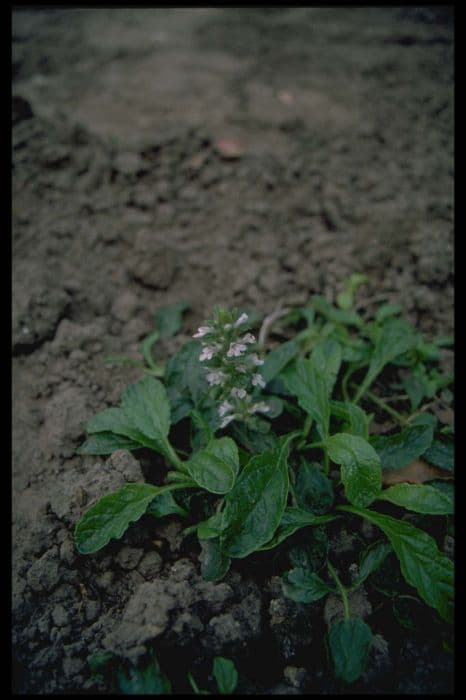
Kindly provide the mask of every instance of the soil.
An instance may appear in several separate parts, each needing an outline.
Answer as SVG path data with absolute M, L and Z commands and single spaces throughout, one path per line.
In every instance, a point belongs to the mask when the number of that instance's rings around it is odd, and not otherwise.
M 188 339 L 216 303 L 270 312 L 278 306 L 302 305 L 314 292 L 334 299 L 348 274 L 359 271 L 369 277 L 361 302 L 367 311 L 382 298 L 402 305 L 408 318 L 429 336 L 453 332 L 453 16 L 450 8 L 18 9 L 13 10 L 13 606 L 14 692 L 44 694 L 111 691 L 109 686 L 92 678 L 88 658 L 105 649 L 137 664 L 152 646 L 178 693 L 188 690 L 187 671 L 206 685 L 214 654 L 234 659 L 240 674 L 239 692 L 261 694 L 346 693 L 329 671 L 323 646 L 326 620 L 342 614 L 334 601 L 305 607 L 283 597 L 273 562 L 255 557 L 236 563 L 221 583 L 207 583 L 200 577 L 199 548 L 182 536 L 180 519 L 144 520 L 95 556 L 80 556 L 73 545 L 73 526 L 92 501 L 124 483 L 147 479 L 147 468 L 126 451 L 106 459 L 75 456 L 87 420 L 97 411 L 116 404 L 123 389 L 141 375 L 134 367 L 105 365 L 107 355 L 125 355 L 139 359 L 138 344 L 152 329 L 154 311 L 185 298 L 190 303 L 182 334 L 157 350 L 166 356 Z M 428 624 L 413 631 L 386 628 L 369 590 L 355 604 L 378 636 L 365 675 L 353 686 L 358 692 L 431 693 L 452 692 L 452 659 Z M 341 567 L 357 560 L 351 544 L 341 553 Z

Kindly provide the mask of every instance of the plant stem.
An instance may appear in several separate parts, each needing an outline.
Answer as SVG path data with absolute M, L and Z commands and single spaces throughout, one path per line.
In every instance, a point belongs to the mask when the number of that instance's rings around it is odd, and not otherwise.
M 329 473 L 329 459 L 328 455 L 327 450 L 324 450 L 324 473 L 327 477 Z
M 377 396 L 371 392 L 367 391 L 366 393 L 368 399 L 381 408 L 390 415 L 403 427 L 407 424 L 407 419 L 403 417 L 400 413 L 391 407 L 382 399 Z
M 169 459 L 172 465 L 179 471 L 185 474 L 189 473 L 187 467 L 180 459 L 167 439 L 165 446 L 166 450 L 166 455 Z
M 327 565 L 329 572 L 334 580 L 341 595 L 343 604 L 344 612 L 344 619 L 349 621 L 350 617 L 350 613 L 347 590 L 341 582 L 335 570 L 329 561 L 327 561 Z

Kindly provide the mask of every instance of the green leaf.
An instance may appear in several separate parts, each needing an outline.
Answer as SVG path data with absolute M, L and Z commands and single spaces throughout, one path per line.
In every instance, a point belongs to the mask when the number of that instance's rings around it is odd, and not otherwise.
M 140 444 L 124 436 L 108 432 L 100 432 L 90 436 L 76 451 L 76 454 L 85 455 L 104 455 L 111 454 L 119 449 L 132 450 L 140 448 Z
M 286 506 L 289 485 L 287 460 L 291 436 L 287 435 L 279 440 L 275 449 L 253 457 L 243 469 L 238 478 L 235 485 L 225 498 L 225 504 L 223 512 L 221 542 L 223 551 L 231 557 L 242 558 L 254 551 L 270 540 L 279 524 Z
M 432 486 L 422 484 L 417 484 L 399 483 L 386 489 L 379 495 L 378 500 L 384 500 L 418 513 L 434 515 L 453 514 L 454 510 L 454 504 L 452 499 Z
M 189 302 L 182 300 L 174 304 L 162 307 L 155 312 L 155 326 L 160 335 L 160 339 L 165 339 L 176 335 L 182 326 L 182 319 L 184 311 L 189 308 Z
M 324 514 L 332 507 L 334 499 L 332 481 L 323 473 L 319 467 L 311 463 L 303 462 L 299 468 L 296 479 L 295 488 L 298 504 L 307 510 L 315 514 Z
M 149 505 L 146 512 L 151 515 L 157 518 L 160 518 L 168 515 L 175 514 L 179 515 L 183 517 L 187 517 L 188 513 L 185 509 L 178 505 L 171 492 L 164 492 L 164 493 L 157 495 Z
M 389 318 L 382 326 L 378 335 L 372 357 L 364 383 L 367 388 L 382 370 L 385 366 L 403 354 L 415 348 L 419 341 L 419 337 L 417 333 L 410 324 L 403 319 L 399 319 Z
M 398 304 L 393 304 L 387 303 L 380 306 L 377 310 L 375 316 L 375 321 L 381 325 L 387 318 L 398 315 L 402 312 L 402 307 Z
M 210 441 L 206 448 L 198 452 L 186 463 L 191 477 L 201 487 L 213 493 L 222 494 L 229 492 L 232 488 L 235 482 L 239 469 L 239 462 L 238 449 L 235 442 L 230 437 L 223 437 L 219 439 L 214 439 Z
M 167 364 L 165 372 L 165 382 L 172 412 L 172 423 L 174 424 L 189 414 L 192 408 L 196 406 L 208 391 L 208 386 L 205 369 L 199 360 L 202 344 L 197 340 L 191 340 L 183 345 L 177 354 L 171 357 Z
M 281 375 L 289 391 L 297 397 L 300 407 L 314 419 L 321 438 L 325 439 L 328 433 L 328 427 L 330 415 L 330 406 L 328 390 L 328 381 L 319 372 L 311 359 L 298 358 L 293 364 L 288 366 Z
M 395 469 L 401 468 L 409 464 L 425 453 L 432 441 L 433 433 L 432 427 L 428 425 L 410 425 L 398 433 L 388 436 L 372 436 L 369 441 L 379 456 L 382 468 Z
M 435 466 L 452 472 L 454 471 L 454 447 L 453 442 L 446 442 L 435 438 L 430 446 L 422 455 L 423 459 Z
M 370 627 L 358 617 L 354 619 L 341 620 L 330 627 L 328 634 L 328 642 L 330 654 L 332 659 L 336 678 L 340 679 L 347 683 L 352 683 L 360 677 L 365 669 L 372 639 L 372 633 Z
M 144 339 L 140 346 L 140 350 L 145 360 L 147 365 L 152 369 L 159 369 L 153 358 L 152 355 L 151 349 L 154 343 L 159 339 L 160 335 L 159 331 L 154 331 L 145 338 Z
M 330 586 L 316 574 L 304 568 L 294 568 L 287 572 L 283 578 L 282 583 L 282 588 L 285 595 L 292 600 L 298 603 L 311 603 L 317 601 L 330 592 L 334 592 L 334 588 Z
M 334 340 L 330 339 L 325 339 L 314 348 L 311 355 L 311 362 L 317 373 L 323 378 L 325 383 L 327 396 L 331 396 L 338 374 L 341 365 L 342 353 L 340 344 Z
M 236 440 L 251 453 L 258 454 L 268 450 L 274 449 L 278 439 L 276 435 L 270 431 L 270 424 L 266 421 L 263 422 L 268 426 L 268 432 L 259 431 L 252 426 L 242 423 L 236 422 L 232 424 L 232 432 Z M 261 424 L 256 422 L 256 426 Z
M 381 529 L 389 539 L 400 562 L 401 571 L 406 581 L 417 590 L 421 598 L 430 606 L 436 609 L 442 618 L 448 621 L 452 621 L 453 593 L 453 579 L 454 569 L 453 562 L 445 555 L 438 550 L 435 540 L 423 531 L 406 522 L 373 511 L 346 506 L 339 506 L 339 509 L 353 513 L 365 518 Z
M 154 695 L 171 694 L 172 690 L 171 684 L 167 677 L 163 674 L 157 661 L 154 657 L 145 668 L 141 669 L 131 667 L 127 673 L 123 668 L 119 668 L 117 672 L 117 680 L 119 688 L 122 694 L 139 695 Z
M 299 344 L 294 340 L 290 340 L 280 345 L 269 352 L 265 358 L 264 364 L 261 369 L 261 373 L 266 383 L 268 383 L 278 375 L 284 368 L 299 352 Z
M 371 445 L 361 437 L 339 432 L 323 442 L 331 460 L 341 466 L 341 479 L 344 485 L 346 496 L 351 503 L 364 507 L 370 504 L 378 495 L 381 489 L 381 476 L 380 459 Z
M 346 424 L 343 428 L 341 432 L 350 432 L 351 434 L 359 436 L 367 440 L 369 435 L 369 416 L 358 406 L 352 403 L 336 401 L 331 401 L 330 405 L 331 413 L 341 420 L 344 420 Z
M 314 295 L 312 298 L 312 305 L 315 310 L 329 320 L 338 324 L 342 323 L 343 324 L 355 326 L 359 328 L 363 327 L 363 322 L 360 316 L 354 310 L 349 310 L 337 309 L 328 302 L 326 298 L 319 295 Z
M 372 544 L 366 548 L 361 557 L 359 565 L 359 573 L 352 585 L 353 589 L 360 586 L 372 573 L 378 569 L 392 550 L 391 544 L 385 541 L 380 541 Z
M 125 417 L 132 429 L 133 435 L 127 435 L 135 440 L 138 434 L 141 442 L 149 447 L 155 444 L 155 449 L 170 458 L 170 451 L 167 438 L 170 427 L 170 407 L 165 389 L 162 383 L 153 377 L 145 377 L 129 386 L 122 394 L 122 410 Z
M 302 528 L 313 525 L 314 526 L 321 525 L 332 521 L 337 517 L 334 515 L 314 515 L 314 514 L 296 507 L 287 507 L 284 512 L 279 525 L 271 540 L 259 548 L 261 551 L 271 549 L 277 546 L 286 539 Z
M 93 553 L 104 547 L 112 539 L 120 539 L 131 523 L 139 519 L 146 511 L 149 505 L 156 495 L 177 488 L 189 488 L 191 484 L 180 484 L 158 487 L 148 484 L 127 483 L 117 491 L 103 497 L 88 509 L 76 526 L 75 531 L 75 542 L 80 553 L 85 554 Z
M 426 412 L 423 412 L 409 419 L 409 426 L 420 425 L 426 425 L 430 426 L 434 431 L 436 427 L 438 422 L 438 418 L 434 415 Z
M 238 680 L 238 674 L 234 662 L 221 656 L 214 657 L 213 668 L 213 674 L 216 681 L 219 694 L 233 694 L 236 688 Z
M 197 524 L 197 533 L 199 540 L 204 540 L 216 537 L 220 535 L 222 528 L 222 516 L 221 512 L 217 512 L 207 519 Z
M 204 580 L 209 581 L 216 581 L 220 580 L 226 575 L 231 563 L 231 558 L 224 553 L 221 546 L 218 536 L 204 540 L 200 539 L 201 548 L 202 550 L 199 556 L 201 564 L 201 574 Z

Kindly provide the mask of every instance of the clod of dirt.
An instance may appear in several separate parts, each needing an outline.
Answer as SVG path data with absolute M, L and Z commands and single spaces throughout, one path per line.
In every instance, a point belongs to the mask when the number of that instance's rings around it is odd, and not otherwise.
M 151 551 L 146 554 L 139 563 L 138 570 L 145 579 L 149 580 L 153 580 L 161 570 L 163 563 L 162 557 L 156 551 Z
M 348 596 L 348 601 L 351 615 L 363 619 L 372 613 L 372 605 L 368 599 L 366 590 L 362 586 Z M 324 620 L 328 627 L 344 618 L 344 610 L 343 603 L 340 597 L 330 593 L 325 602 L 324 613 Z
M 29 101 L 23 97 L 19 95 L 14 95 L 12 98 L 12 122 L 13 126 L 17 125 L 20 122 L 31 118 L 34 116 L 32 108 Z
M 309 675 L 305 668 L 301 667 L 291 666 L 286 666 L 283 671 L 283 674 L 286 681 L 294 688 L 301 690 L 305 684 L 308 679 Z
M 127 570 L 132 570 L 136 568 L 140 561 L 144 553 L 139 549 L 133 547 L 127 546 L 123 546 L 118 553 L 116 557 L 116 561 L 122 569 Z
M 27 582 L 33 591 L 37 593 L 48 593 L 60 583 L 60 574 L 58 560 L 58 548 L 52 547 L 31 565 L 27 573 Z
M 13 354 L 29 353 L 53 336 L 60 320 L 65 314 L 70 301 L 68 294 L 63 289 L 38 289 L 27 279 L 21 279 L 16 282 L 12 308 L 12 326 Z
M 381 634 L 374 634 L 370 645 L 369 654 L 366 671 L 362 674 L 361 679 L 362 683 L 370 684 L 374 683 L 381 673 L 386 673 L 393 667 L 393 663 L 391 659 L 388 642 Z
M 87 404 L 86 395 L 82 390 L 76 387 L 64 387 L 54 394 L 52 398 L 46 403 L 43 418 L 43 423 L 40 434 L 40 442 L 46 450 L 48 448 L 52 456 L 62 456 L 67 458 L 72 456 L 80 439 L 84 438 L 85 428 L 89 415 L 89 409 Z

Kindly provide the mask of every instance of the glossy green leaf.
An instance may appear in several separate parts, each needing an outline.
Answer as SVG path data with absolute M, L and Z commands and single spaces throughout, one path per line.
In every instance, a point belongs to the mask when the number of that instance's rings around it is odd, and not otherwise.
M 278 375 L 284 368 L 299 352 L 299 345 L 294 339 L 281 344 L 272 350 L 266 355 L 263 366 L 261 368 L 261 373 L 266 383 L 278 376 Z
M 214 439 L 210 441 L 207 447 L 196 453 L 187 463 L 187 465 L 190 475 L 197 484 L 203 488 L 213 493 L 222 494 L 226 493 L 232 489 L 239 470 L 239 459 L 237 446 L 231 438 L 227 437 L 223 437 L 219 439 Z
M 140 444 L 124 436 L 109 432 L 100 432 L 91 435 L 76 451 L 77 454 L 84 455 L 104 455 L 111 454 L 119 449 L 132 450 L 140 448 Z
M 149 505 L 146 512 L 154 517 L 159 518 L 169 515 L 176 514 L 184 517 L 188 517 L 188 512 L 176 502 L 171 492 L 165 492 L 156 496 Z
M 341 479 L 344 485 L 346 496 L 350 502 L 361 507 L 369 505 L 378 495 L 381 489 L 381 476 L 380 459 L 371 445 L 361 437 L 345 433 L 337 433 L 323 442 L 331 460 L 341 466 Z
M 329 320 L 338 324 L 342 323 L 343 324 L 355 326 L 359 328 L 363 327 L 363 322 L 360 316 L 355 311 L 351 310 L 338 309 L 329 303 L 325 297 L 318 295 L 314 295 L 312 298 L 312 305 L 315 310 Z
M 198 538 L 204 540 L 213 538 L 219 536 L 221 532 L 222 528 L 222 516 L 221 512 L 217 512 L 207 519 L 197 524 L 197 532 Z
M 360 515 L 379 527 L 388 537 L 399 560 L 402 573 L 406 581 L 411 585 L 416 588 L 421 598 L 430 606 L 436 609 L 443 618 L 450 622 L 452 618 L 454 573 L 453 563 L 448 557 L 438 550 L 435 540 L 425 532 L 404 521 L 369 510 L 356 508 L 349 506 L 340 506 L 339 509 Z
M 338 374 L 341 364 L 341 347 L 339 343 L 332 339 L 327 338 L 316 345 L 311 354 L 311 362 L 318 374 L 323 377 L 326 387 L 327 396 L 330 397 L 332 393 Z
M 176 335 L 182 326 L 183 312 L 189 308 L 189 303 L 184 300 L 168 306 L 162 307 L 155 312 L 155 326 L 160 335 L 160 338 L 164 339 Z
M 132 427 L 134 439 L 137 434 L 142 435 L 141 444 L 145 444 L 149 447 L 154 444 L 157 450 L 164 454 L 169 455 L 167 436 L 170 428 L 170 407 L 165 388 L 159 380 L 149 376 L 142 379 L 132 384 L 123 392 L 121 402 L 123 413 L 128 423 Z
M 117 672 L 117 683 L 122 694 L 137 695 L 156 695 L 171 694 L 172 690 L 171 684 L 167 677 L 163 674 L 157 661 L 154 657 L 144 668 L 140 669 L 132 667 L 127 671 L 120 667 Z
M 368 546 L 362 554 L 359 565 L 359 573 L 352 585 L 352 588 L 355 588 L 362 584 L 372 573 L 378 569 L 392 550 L 392 547 L 390 543 L 385 541 L 379 541 Z
M 454 510 L 454 505 L 453 501 L 449 496 L 435 488 L 426 484 L 417 484 L 399 483 L 386 489 L 379 495 L 378 499 L 386 501 L 418 513 L 434 515 L 453 514 Z
M 401 355 L 415 348 L 419 341 L 419 337 L 417 333 L 409 323 L 402 319 L 389 318 L 383 325 L 377 338 L 374 350 L 364 383 L 367 386 L 375 379 L 385 366 Z
M 260 547 L 260 550 L 268 550 L 277 546 L 286 539 L 302 528 L 309 526 L 318 526 L 332 521 L 337 517 L 334 515 L 316 515 L 300 508 L 292 507 L 287 507 L 284 512 L 279 525 L 276 531 L 270 541 Z
M 334 592 L 335 588 L 329 585 L 316 574 L 304 568 L 294 568 L 287 572 L 282 580 L 282 588 L 285 595 L 292 600 L 299 603 L 312 603 L 322 598 L 330 592 Z
M 358 406 L 349 402 L 331 401 L 330 405 L 331 413 L 341 420 L 345 421 L 345 424 L 342 429 L 342 432 L 350 432 L 351 434 L 359 436 L 367 440 L 369 435 L 369 416 Z
M 327 635 L 329 649 L 334 668 L 335 676 L 347 683 L 352 683 L 360 677 L 365 669 L 372 640 L 372 632 L 369 626 L 359 618 L 340 621 L 331 626 Z
M 290 436 L 286 436 L 279 440 L 275 449 L 253 457 L 243 469 L 231 491 L 227 494 L 223 511 L 221 543 L 224 552 L 231 557 L 243 558 L 270 540 L 279 524 L 286 506 L 289 485 L 287 460 L 289 449 Z
M 172 423 L 175 424 L 188 415 L 208 391 L 208 386 L 205 369 L 202 362 L 198 362 L 202 347 L 198 340 L 191 340 L 183 345 L 176 355 L 172 356 L 167 363 L 165 374 L 165 383 L 172 413 Z
M 231 563 L 231 559 L 222 549 L 220 541 L 218 537 L 215 537 L 204 540 L 200 539 L 201 551 L 199 558 L 201 565 L 201 574 L 204 580 L 209 581 L 216 581 L 220 580 L 226 575 Z
M 112 539 L 120 539 L 131 523 L 136 521 L 146 512 L 149 505 L 156 495 L 177 488 L 183 488 L 182 484 L 171 485 L 159 487 L 148 484 L 127 483 L 117 491 L 103 497 L 88 509 L 76 526 L 75 531 L 75 540 L 78 550 L 83 554 L 93 553 L 104 547 Z M 191 485 L 184 485 L 185 489 Z
M 236 688 L 238 680 L 238 673 L 234 663 L 229 659 L 220 656 L 214 657 L 214 659 L 212 672 L 216 682 L 219 694 L 233 694 Z
M 430 446 L 422 455 L 423 458 L 431 464 L 440 468 L 453 472 L 454 470 L 454 447 L 453 442 L 443 441 L 435 438 Z
M 281 375 L 289 391 L 296 397 L 301 408 L 312 417 L 315 422 L 320 435 L 323 438 L 327 437 L 330 414 L 330 404 L 328 390 L 328 381 L 318 371 L 311 359 L 306 359 L 300 358 L 291 364 L 287 366 Z
M 369 441 L 379 456 L 382 468 L 397 469 L 406 466 L 425 453 L 432 441 L 433 433 L 432 427 L 428 425 L 412 425 L 405 428 L 400 432 L 389 436 L 380 435 L 371 437 Z
M 375 314 L 375 320 L 379 323 L 383 323 L 387 318 L 398 315 L 402 312 L 402 308 L 400 304 L 395 304 L 385 303 L 380 306 L 377 310 Z
M 334 499 L 332 482 L 322 471 L 319 467 L 311 463 L 303 462 L 297 472 L 295 486 L 295 490 L 299 506 L 315 514 L 321 515 L 329 511 L 333 504 Z

